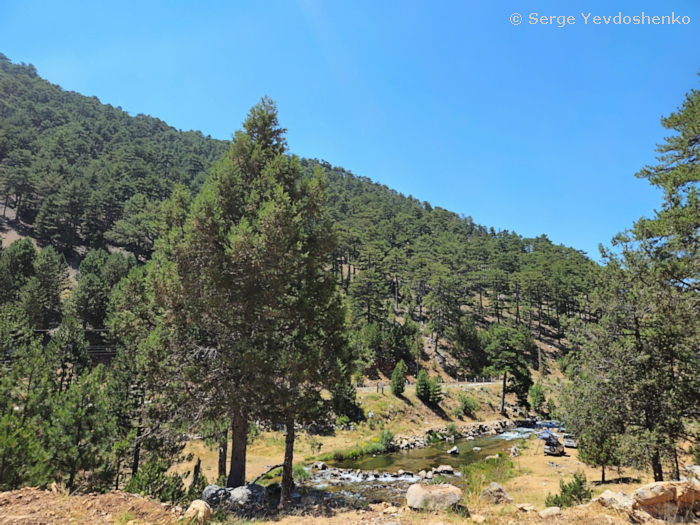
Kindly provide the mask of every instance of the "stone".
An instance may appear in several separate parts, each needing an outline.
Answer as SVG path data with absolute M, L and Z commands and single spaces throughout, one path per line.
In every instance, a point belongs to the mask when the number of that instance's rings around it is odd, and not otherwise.
M 479 523 L 483 523 L 486 521 L 486 517 L 485 517 L 481 515 L 474 514 L 472 515 L 471 516 L 471 520 L 476 523 L 481 524 Z
M 431 480 L 433 479 L 433 475 L 434 475 L 432 470 L 430 471 L 428 471 L 425 476 L 426 479 Z
M 645 506 L 652 506 L 674 500 L 676 495 L 675 487 L 666 482 L 657 482 L 649 484 L 643 486 L 633 492 L 632 497 L 638 504 Z
M 457 446 L 455 446 L 453 447 L 447 451 L 448 454 L 452 454 L 457 455 L 459 454 L 459 450 Z
M 440 465 L 436 470 L 437 473 L 442 474 L 452 474 L 454 471 L 453 467 L 449 465 Z
M 489 486 L 483 489 L 479 497 L 482 500 L 494 504 L 498 504 L 513 503 L 513 500 L 498 483 L 492 482 Z
M 523 504 L 516 504 L 516 508 L 521 511 L 526 512 L 531 512 L 536 510 L 533 504 L 525 503 Z
M 394 514 L 398 512 L 399 510 L 398 508 L 394 506 L 390 506 L 390 507 L 384 509 L 383 512 L 385 514 Z
M 207 503 L 211 506 L 216 506 L 220 504 L 224 500 L 228 499 L 229 495 L 226 489 L 221 487 L 217 485 L 208 485 L 203 491 L 201 500 L 205 501 Z
M 684 468 L 689 477 L 693 477 L 697 479 L 700 479 L 700 466 L 696 465 L 689 465 L 685 467 Z
M 417 509 L 445 510 L 454 506 L 462 499 L 462 491 L 450 484 L 436 485 L 421 485 L 416 483 L 410 486 L 406 494 L 407 504 L 410 508 Z
M 310 468 L 320 470 L 327 470 L 328 466 L 322 461 L 314 461 L 310 466 Z
M 187 523 L 195 523 L 198 525 L 204 525 L 208 523 L 211 518 L 211 508 L 204 500 L 194 500 L 185 513 L 184 520 Z
M 405 473 L 406 472 L 402 469 L 399 469 L 397 473 L 397 476 L 403 476 Z
M 493 459 L 498 459 L 498 455 L 492 455 L 485 457 L 485 461 Z
M 556 516 L 561 515 L 561 509 L 558 507 L 549 507 L 539 512 L 540 517 L 544 519 L 548 519 L 547 518 Z
M 266 499 L 267 493 L 263 486 L 255 484 L 247 485 L 228 490 L 229 493 L 230 505 L 235 506 L 260 505 Z
M 469 441 L 473 441 L 475 440 L 474 436 L 471 436 L 471 435 L 467 437 L 466 440 Z
M 422 471 L 419 471 L 417 475 L 418 475 L 419 478 L 424 479 L 426 476 L 426 471 L 424 470 L 420 470 Z
M 518 447 L 517 446 L 513 446 L 510 450 L 510 456 L 512 457 L 516 457 L 520 456 L 520 451 Z
M 475 452 L 480 452 L 481 450 L 481 448 L 479 447 L 473 447 L 472 451 L 473 450 Z
M 626 511 L 633 505 L 634 501 L 633 499 L 623 492 L 614 493 L 609 490 L 607 490 L 594 500 L 605 507 L 620 511 Z

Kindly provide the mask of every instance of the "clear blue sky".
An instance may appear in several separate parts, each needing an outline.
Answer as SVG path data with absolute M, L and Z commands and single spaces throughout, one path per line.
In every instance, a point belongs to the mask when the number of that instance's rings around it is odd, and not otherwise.
M 655 159 L 654 147 L 666 136 L 658 121 L 681 104 L 687 91 L 700 87 L 700 4 L 697 0 L 657 1 L 385 1 L 294 0 L 257 2 L 74 1 L 48 2 L 4 0 L 0 4 L 0 50 L 14 62 L 32 63 L 51 82 L 129 111 L 155 116 L 182 130 L 196 129 L 218 138 L 227 138 L 239 127 L 249 109 L 265 93 L 277 101 L 282 125 L 288 128 L 289 149 L 300 156 L 323 159 L 424 201 L 470 216 L 480 224 L 532 236 L 546 233 L 554 242 L 568 244 L 598 258 L 597 246 L 661 205 L 660 193 L 633 175 Z M 593 24 L 593 16 L 640 16 L 643 10 L 647 15 L 689 16 L 688 25 Z M 530 14 L 574 16 L 574 25 L 530 25 Z M 520 26 L 510 23 L 512 13 L 523 15 Z M 581 14 L 592 13 L 586 25 Z

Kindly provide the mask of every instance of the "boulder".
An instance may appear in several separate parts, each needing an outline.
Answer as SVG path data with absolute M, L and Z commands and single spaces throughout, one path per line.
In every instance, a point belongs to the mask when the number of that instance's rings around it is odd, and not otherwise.
M 314 461 L 310 466 L 310 468 L 320 470 L 327 470 L 328 466 L 322 461 Z
M 453 447 L 447 451 L 448 454 L 452 454 L 457 455 L 459 454 L 459 450 L 457 446 L 455 446 Z
M 440 474 L 452 474 L 454 471 L 453 467 L 449 465 L 439 465 L 441 466 L 437 467 L 436 472 Z
M 498 455 L 491 455 L 486 457 L 483 459 L 486 461 L 493 459 L 498 459 Z
M 513 503 L 513 500 L 498 483 L 492 482 L 489 486 L 482 490 L 479 498 L 486 502 L 494 504 L 498 504 Z
M 195 523 L 198 525 L 204 525 L 208 523 L 211 518 L 211 507 L 204 501 L 195 499 L 185 513 L 184 518 L 185 523 Z
M 426 471 L 424 470 L 422 470 L 417 473 L 419 474 L 417 474 L 420 479 L 425 479 L 426 475 Z
M 474 436 L 471 435 L 466 438 L 467 441 L 473 441 L 475 440 Z
M 594 501 L 605 507 L 620 511 L 628 511 L 635 501 L 623 492 L 614 493 L 609 490 L 607 490 L 597 498 L 592 501 Z
M 475 523 L 480 524 L 485 522 L 486 521 L 486 517 L 481 515 L 476 514 L 472 514 L 471 516 L 471 520 Z
M 472 451 L 473 450 L 475 452 L 480 452 L 481 450 L 481 448 L 479 447 L 473 447 Z
M 216 506 L 229 497 L 229 494 L 227 490 L 217 485 L 208 485 L 203 491 L 201 500 L 205 501 L 207 503 L 211 506 Z
M 431 480 L 433 479 L 433 471 L 431 470 L 432 471 L 428 471 L 425 476 L 426 479 Z
M 700 479 L 700 466 L 696 465 L 689 465 L 685 467 L 684 468 L 684 469 L 688 475 L 688 477 L 699 479 Z
M 525 503 L 523 504 L 516 504 L 516 508 L 521 511 L 525 512 L 529 512 L 534 511 L 536 510 L 533 504 Z
M 454 506 L 462 499 L 462 491 L 450 484 L 436 485 L 428 485 L 412 484 L 408 489 L 406 494 L 407 504 L 410 508 L 417 509 L 445 510 Z
M 665 482 L 657 482 L 655 483 L 647 484 L 634 491 L 632 495 L 633 499 L 639 504 L 643 506 L 651 506 L 675 500 L 676 493 L 675 488 L 672 484 Z
M 550 517 L 561 515 L 561 509 L 558 507 L 549 507 L 539 512 L 540 517 L 544 519 L 546 519 Z
M 520 456 L 520 451 L 518 447 L 517 446 L 513 446 L 510 450 L 510 456 L 512 457 L 516 457 Z
M 229 505 L 241 507 L 252 505 L 261 505 L 264 501 L 266 499 L 267 493 L 265 488 L 256 484 L 247 485 L 228 490 L 229 494 Z

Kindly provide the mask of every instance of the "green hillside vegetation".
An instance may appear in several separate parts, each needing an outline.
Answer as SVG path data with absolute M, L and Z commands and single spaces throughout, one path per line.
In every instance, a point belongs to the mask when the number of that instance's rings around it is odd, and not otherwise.
M 0 230 L 23 237 L 0 250 L 0 342 L 3 359 L 0 416 L 0 489 L 43 483 L 51 479 L 103 489 L 128 482 L 143 487 L 151 475 L 173 495 L 181 489 L 175 480 L 163 479 L 168 466 L 179 458 L 185 434 L 200 433 L 222 448 L 224 466 L 219 472 L 234 486 L 245 482 L 246 435 L 252 421 L 330 423 L 338 416 L 363 420 L 363 409 L 355 405 L 354 384 L 366 378 L 388 377 L 402 359 L 406 366 L 401 376 L 419 377 L 428 387 L 421 399 L 439 413 L 443 395 L 438 371 L 460 379 L 495 373 L 527 409 L 532 369 L 544 374 L 554 363 L 541 354 L 544 342 L 570 354 L 564 326 L 573 319 L 584 328 L 599 321 L 601 309 L 589 300 L 601 269 L 579 250 L 553 244 L 545 235 L 528 239 L 510 231 L 495 231 L 457 214 L 404 195 L 324 161 L 299 159 L 287 150 L 273 101 L 265 99 L 253 109 L 232 141 L 219 141 L 195 132 L 181 132 L 154 118 L 128 113 L 41 80 L 33 66 L 14 64 L 0 55 Z M 108 367 L 89 365 L 88 340 L 118 350 Z M 230 471 L 226 468 L 228 433 L 234 436 Z M 65 442 L 90 443 L 89 458 L 80 446 L 69 450 Z M 74 279 L 69 274 L 67 260 L 80 262 Z M 22 461 L 10 454 L 23 441 Z M 293 450 L 294 432 L 288 432 L 287 452 Z M 468 415 L 474 409 L 463 402 L 459 413 Z M 291 458 L 285 458 L 285 472 L 291 475 Z M 78 425 L 85 435 L 69 434 Z M 283 494 L 290 494 L 287 474 Z

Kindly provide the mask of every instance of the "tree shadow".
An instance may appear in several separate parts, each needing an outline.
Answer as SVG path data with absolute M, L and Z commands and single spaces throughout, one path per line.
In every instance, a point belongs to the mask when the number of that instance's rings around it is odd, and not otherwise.
M 403 392 L 402 394 L 398 395 L 397 397 L 409 406 L 413 408 L 414 404 L 411 400 L 404 396 Z
M 591 481 L 590 484 L 596 486 L 612 484 L 638 484 L 642 482 L 639 478 L 627 477 L 622 476 L 615 479 L 610 479 L 603 482 L 599 480 L 597 481 Z

